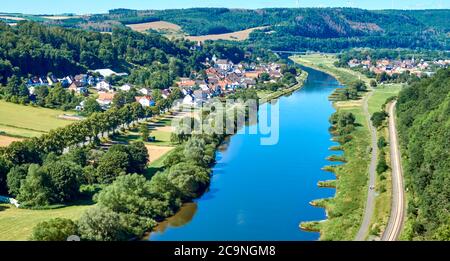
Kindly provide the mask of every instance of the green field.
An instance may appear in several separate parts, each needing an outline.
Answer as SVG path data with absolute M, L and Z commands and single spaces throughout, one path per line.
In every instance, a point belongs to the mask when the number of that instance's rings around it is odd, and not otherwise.
M 73 121 L 58 119 L 58 116 L 67 113 L 63 111 L 15 104 L 0 100 L 0 131 L 12 136 L 26 137 L 35 137 L 47 132 L 52 129 L 70 124 Z
M 304 65 L 327 73 L 333 76 L 343 84 L 346 85 L 355 80 L 361 79 L 369 85 L 370 79 L 363 75 L 350 69 L 344 68 L 339 68 L 335 67 L 333 63 L 338 59 L 332 54 L 310 54 L 308 55 L 294 56 L 290 58 L 296 62 Z
M 379 85 L 375 88 L 373 90 L 373 94 L 371 98 L 370 98 L 368 102 L 369 106 L 369 113 L 372 114 L 375 112 L 380 111 L 382 106 L 388 98 L 398 95 L 403 86 L 403 84 L 386 84 L 382 85 Z
M 56 209 L 44 210 L 37 210 L 19 209 L 12 205 L 0 204 L 0 241 L 21 241 L 28 240 L 31 234 L 33 227 L 40 222 L 49 220 L 55 218 L 67 218 L 75 220 L 81 216 L 85 210 L 93 206 L 93 205 L 70 206 Z

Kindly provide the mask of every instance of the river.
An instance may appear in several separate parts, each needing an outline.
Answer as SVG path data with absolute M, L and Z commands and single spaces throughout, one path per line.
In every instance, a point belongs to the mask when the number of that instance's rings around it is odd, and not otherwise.
M 150 233 L 149 240 L 171 241 L 188 240 L 262 240 L 266 241 L 277 240 L 318 240 L 319 233 L 301 231 L 298 224 L 303 221 L 322 220 L 326 218 L 324 209 L 312 207 L 308 204 L 313 199 L 333 197 L 335 189 L 321 188 L 317 186 L 318 181 L 334 179 L 334 175 L 320 169 L 324 166 L 330 164 L 325 157 L 337 153 L 329 151 L 329 147 L 335 145 L 328 130 L 329 126 L 328 118 L 334 111 L 328 97 L 334 89 L 339 87 L 339 83 L 330 75 L 308 68 L 301 68 L 308 72 L 309 76 L 303 88 L 278 100 L 280 112 L 279 121 L 280 128 L 279 141 L 276 145 L 266 146 L 260 144 L 261 134 L 240 134 L 232 136 L 221 148 L 216 155 L 217 164 L 213 168 L 210 189 L 200 198 L 184 206 L 175 216 L 160 224 L 155 232 Z

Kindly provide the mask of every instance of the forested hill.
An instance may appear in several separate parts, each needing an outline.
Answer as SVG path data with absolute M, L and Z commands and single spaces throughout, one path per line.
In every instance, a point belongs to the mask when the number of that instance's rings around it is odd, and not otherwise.
M 409 194 L 407 226 L 404 233 L 408 240 L 450 240 L 450 143 L 450 69 L 440 71 L 432 78 L 423 80 L 401 91 L 398 101 L 398 107 L 399 129 L 405 162 L 404 168 L 407 187 Z
M 22 21 L 15 26 L 10 26 L 0 21 L 0 84 L 6 82 L 7 78 L 13 75 L 25 77 L 29 74 L 46 76 L 50 72 L 59 77 L 85 72 L 90 69 L 110 68 L 120 72 L 130 72 L 131 76 L 145 81 L 151 78 L 153 83 L 159 79 L 166 81 L 161 85 L 169 86 L 174 78 L 178 76 L 188 76 L 194 70 L 198 69 L 205 58 L 215 54 L 219 57 L 228 58 L 236 62 L 244 58 L 244 51 L 238 48 L 217 43 L 206 45 L 201 50 L 190 48 L 195 44 L 184 40 L 171 41 L 158 34 L 143 34 L 135 32 L 127 28 L 115 28 L 112 33 L 105 33 L 43 25 L 39 23 Z
M 110 11 L 110 15 L 105 15 L 102 19 L 115 19 L 127 23 L 136 23 L 147 21 L 163 20 L 177 24 L 187 33 L 191 35 L 201 35 L 225 33 L 261 26 L 269 26 L 262 32 L 254 32 L 249 43 L 280 50 L 304 50 L 337 51 L 347 48 L 356 47 L 366 47 L 448 49 L 449 40 L 447 35 L 450 31 L 450 10 L 398 11 L 394 10 L 374 11 L 350 8 L 328 8 L 266 9 L 254 10 L 215 8 L 195 8 L 190 9 L 151 11 L 139 11 L 122 9 Z

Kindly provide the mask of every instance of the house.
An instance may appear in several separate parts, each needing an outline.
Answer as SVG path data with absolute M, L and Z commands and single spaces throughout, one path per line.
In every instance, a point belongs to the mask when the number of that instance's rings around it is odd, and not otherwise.
M 96 84 L 95 89 L 99 90 L 100 91 L 111 91 L 112 89 L 111 85 L 105 81 L 101 81 Z
M 59 82 L 57 78 L 52 74 L 52 75 L 47 76 L 47 80 L 49 85 L 53 85 Z
M 148 96 L 139 96 L 135 97 L 136 101 L 136 102 L 140 103 L 143 107 L 147 107 L 154 106 L 155 104 L 155 103 L 152 97 L 147 95 Z
M 35 76 L 29 79 L 26 85 L 28 86 L 26 87 L 30 87 L 43 86 L 48 85 L 48 82 L 45 78 L 45 82 L 41 77 Z
M 178 86 L 182 88 L 190 88 L 195 86 L 196 84 L 196 82 L 195 81 L 190 79 L 191 78 L 180 78 L 180 79 L 177 83 Z
M 149 95 L 150 94 L 150 90 L 146 88 L 142 88 L 138 91 L 142 94 L 145 95 Z
M 88 75 L 86 74 L 79 74 L 74 77 L 74 81 L 79 82 L 84 86 L 88 85 Z
M 256 71 L 247 71 L 249 72 L 245 72 L 244 76 L 246 77 L 244 78 L 258 79 L 261 73 L 262 72 Z
M 232 62 L 229 61 L 224 59 L 219 59 L 218 61 L 217 59 L 216 66 L 222 70 L 227 71 L 231 69 L 233 65 Z
M 92 71 L 95 73 L 101 74 L 100 75 L 105 78 L 108 77 L 115 75 L 118 76 L 125 76 L 129 74 L 125 73 L 117 73 L 110 69 L 99 69 Z
M 80 82 L 74 81 L 68 88 L 69 91 L 73 91 L 73 92 L 81 95 L 85 95 L 88 94 L 88 90 L 86 86 L 85 86 Z
M 164 89 L 162 90 L 161 91 L 161 95 L 164 99 L 168 99 L 171 93 L 170 89 Z
M 132 86 L 129 84 L 125 84 L 120 87 L 118 88 L 122 91 L 127 92 L 131 90 Z
M 115 94 L 114 92 L 100 92 L 98 93 L 99 97 L 95 100 L 103 107 L 101 108 L 106 108 L 110 106 L 111 105 L 114 98 Z
M 59 81 L 64 88 L 69 87 L 73 82 L 73 78 L 71 76 L 67 76 L 63 78 L 59 80 Z
M 206 101 L 208 98 L 208 92 L 203 90 L 195 90 L 193 93 L 193 94 L 195 101 Z

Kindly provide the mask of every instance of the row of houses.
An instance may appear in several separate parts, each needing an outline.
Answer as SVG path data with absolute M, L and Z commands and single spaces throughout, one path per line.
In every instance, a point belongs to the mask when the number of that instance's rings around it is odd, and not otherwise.
M 364 60 L 353 59 L 348 62 L 348 65 L 350 68 L 361 67 L 374 73 L 377 74 L 385 73 L 389 75 L 397 74 L 401 74 L 407 71 L 420 77 L 421 75 L 425 74 L 429 75 L 433 73 L 435 67 L 446 67 L 450 65 L 450 60 L 441 60 L 443 59 L 432 61 L 418 60 L 412 59 L 399 60 L 387 59 L 372 60 L 368 58 Z
M 106 91 L 108 92 L 113 90 L 112 86 L 104 79 L 115 75 L 118 76 L 126 76 L 126 73 L 117 73 L 109 69 L 100 69 L 96 70 L 91 70 L 84 74 L 79 74 L 74 76 L 70 75 L 62 78 L 58 78 L 51 74 L 45 77 L 43 76 L 34 76 L 30 78 L 27 82 L 27 86 L 31 94 L 33 94 L 36 88 L 43 86 L 52 86 L 58 83 L 60 83 L 62 87 L 67 88 L 72 91 L 78 94 L 83 95 L 88 95 L 88 87 L 92 87 L 100 91 Z

